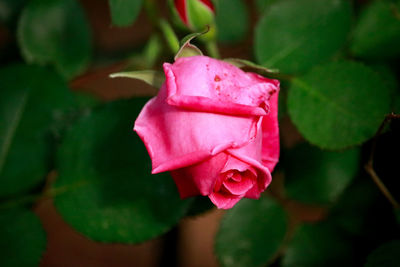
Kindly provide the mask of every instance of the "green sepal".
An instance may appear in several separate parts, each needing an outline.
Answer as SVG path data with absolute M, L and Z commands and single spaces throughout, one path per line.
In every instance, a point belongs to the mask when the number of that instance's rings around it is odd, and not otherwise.
M 109 75 L 110 78 L 115 78 L 120 77 L 131 78 L 140 80 L 154 87 L 159 88 L 161 87 L 165 80 L 165 76 L 162 72 L 151 70 L 142 70 L 140 71 L 134 71 L 124 72 L 114 73 Z

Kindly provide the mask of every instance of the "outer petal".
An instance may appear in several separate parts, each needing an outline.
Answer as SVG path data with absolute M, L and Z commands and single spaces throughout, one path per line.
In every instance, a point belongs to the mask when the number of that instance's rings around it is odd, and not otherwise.
M 155 173 L 177 169 L 193 165 L 230 148 L 240 147 L 245 145 L 256 136 L 257 130 L 257 117 L 242 117 L 211 113 L 190 111 L 166 104 L 166 86 L 163 85 L 157 97 L 150 100 L 145 106 L 139 115 L 135 123 L 134 129 L 142 139 L 147 149 L 152 160 L 152 172 Z
M 262 149 L 262 161 L 265 166 L 272 172 L 274 169 L 279 159 L 280 151 L 279 129 L 278 122 L 278 92 L 271 96 L 270 103 L 270 113 L 266 116 L 263 117 L 262 132 L 263 132 Z
M 213 192 L 213 193 L 209 195 L 210 200 L 220 209 L 229 209 L 233 207 L 241 198 L 242 200 L 242 196 L 235 196 L 227 194 L 223 194 L 219 192 Z
M 268 101 L 270 93 L 278 90 L 276 80 L 270 80 L 253 73 L 246 73 L 231 64 L 204 56 L 194 56 L 192 57 L 180 58 L 173 64 L 165 63 L 164 68 L 168 92 L 167 102 L 171 105 L 193 110 L 200 111 L 239 115 L 266 115 L 269 111 Z
M 251 77 L 256 80 L 263 81 L 269 83 L 273 83 L 275 86 L 275 90 L 269 91 L 269 114 L 263 117 L 263 121 L 262 130 L 263 134 L 262 147 L 262 161 L 265 166 L 272 172 L 279 159 L 280 151 L 279 133 L 278 118 L 278 99 L 280 87 L 280 84 L 278 80 L 269 79 L 259 75 L 252 73 L 246 73 Z

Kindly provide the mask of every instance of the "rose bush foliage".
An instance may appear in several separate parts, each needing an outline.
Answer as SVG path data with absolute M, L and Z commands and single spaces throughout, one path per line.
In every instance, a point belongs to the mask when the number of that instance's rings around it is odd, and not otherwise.
M 279 88 L 279 81 L 266 78 L 254 73 L 246 72 L 228 63 L 204 56 L 178 58 L 174 64 L 164 63 L 165 81 L 158 94 L 146 104 L 135 123 L 134 129 L 142 139 L 146 146 L 152 161 L 152 173 L 170 171 L 182 198 L 198 195 L 208 196 L 218 208 L 227 209 L 231 208 L 242 198 L 259 198 L 271 181 L 271 174 L 278 160 L 279 154 L 279 132 L 277 118 L 277 104 Z

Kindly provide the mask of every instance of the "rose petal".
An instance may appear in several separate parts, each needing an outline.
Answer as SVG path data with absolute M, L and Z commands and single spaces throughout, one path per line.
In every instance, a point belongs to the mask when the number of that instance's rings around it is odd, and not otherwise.
M 145 106 L 139 115 L 135 123 L 134 129 L 142 139 L 149 153 L 152 163 L 152 172 L 155 173 L 181 168 L 195 164 L 219 153 L 229 148 L 238 147 L 245 145 L 256 135 L 257 127 L 257 118 L 253 117 L 243 117 L 201 112 L 195 112 L 182 109 L 169 105 L 165 102 L 167 86 L 163 85 L 157 97 L 150 100 Z
M 176 8 L 178 14 L 184 23 L 184 24 L 188 25 L 188 21 L 186 7 L 186 0 L 174 0 L 174 4 Z
M 177 170 L 175 171 L 171 171 L 171 175 L 178 189 L 179 194 L 182 199 L 189 197 L 195 196 L 200 194 L 200 190 L 198 189 L 196 185 L 191 178 L 186 176 L 184 172 L 179 171 L 181 170 Z
M 257 124 L 258 130 L 260 134 L 256 135 L 254 139 L 246 145 L 239 148 L 229 149 L 227 151 L 231 156 L 246 165 L 248 170 L 253 170 L 253 174 L 257 177 L 257 181 L 251 189 L 246 193 L 246 197 L 251 198 L 258 198 L 270 183 L 272 179 L 270 170 L 265 166 L 263 164 L 261 160 L 263 155 L 261 155 L 262 148 L 262 144 L 264 139 L 261 133 L 263 122 L 264 117 L 262 117 Z
M 191 57 L 180 58 L 173 64 L 165 63 L 164 68 L 168 92 L 167 100 L 169 104 L 193 110 L 240 115 L 266 115 L 269 111 L 268 100 L 270 93 L 277 90 L 276 84 L 275 80 L 263 79 L 252 73 L 246 73 L 231 64 L 204 56 L 195 56 Z
M 236 173 L 241 176 L 241 180 L 239 181 L 235 181 L 231 178 L 226 179 L 223 183 L 224 186 L 227 191 L 234 195 L 243 195 L 247 193 L 253 186 L 255 184 L 256 178 L 250 171 L 244 171 L 246 172 Z
M 262 161 L 265 166 L 272 172 L 274 169 L 279 159 L 280 151 L 279 131 L 278 120 L 278 97 L 279 91 L 278 91 L 272 95 L 269 101 L 270 105 L 270 113 L 266 116 L 263 117 L 262 132 L 263 132 L 262 149 Z
M 228 156 L 226 153 L 219 153 L 219 154 L 206 160 L 190 166 L 176 170 L 171 171 L 171 174 L 177 184 L 180 195 L 183 198 L 190 196 L 201 194 L 202 195 L 208 195 L 212 192 L 217 179 L 220 174 L 221 170 L 226 163 Z M 179 183 L 183 183 L 183 185 L 179 185 Z M 194 186 L 197 190 L 193 190 Z
M 240 196 L 235 196 L 223 194 L 217 192 L 213 192 L 213 193 L 209 195 L 210 200 L 220 209 L 229 209 L 233 207 L 242 197 Z

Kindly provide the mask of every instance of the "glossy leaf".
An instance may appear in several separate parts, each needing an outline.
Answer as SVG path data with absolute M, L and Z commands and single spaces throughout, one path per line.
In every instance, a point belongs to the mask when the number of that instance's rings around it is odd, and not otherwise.
M 151 163 L 146 150 L 141 140 L 132 130 L 135 119 L 147 99 L 132 99 L 109 104 L 79 121 L 66 136 L 60 149 L 58 158 L 59 176 L 56 181 L 55 188 L 65 188 L 65 193 L 61 194 L 55 198 L 55 206 L 65 221 L 78 231 L 93 240 L 104 242 L 137 243 L 153 238 L 164 233 L 174 225 L 186 213 L 191 200 L 181 200 L 171 177 L 165 173 L 157 175 L 151 175 Z
M 54 65 L 55 67 L 64 77 L 69 79 L 83 72 L 88 65 L 91 54 L 91 42 L 89 26 L 82 9 L 79 3 L 75 0 L 31 0 L 24 9 L 20 18 L 18 28 L 18 42 L 24 59 L 29 63 L 48 64 Z
M 376 221 L 372 220 L 378 216 L 383 217 L 378 211 L 382 210 L 380 206 L 374 208 L 374 203 L 376 203 L 377 199 L 381 194 L 374 183 L 366 177 L 363 177 L 349 186 L 330 210 L 328 219 L 339 228 L 353 236 L 361 236 L 365 233 L 368 233 L 368 236 L 373 236 L 370 231 L 373 231 L 375 235 L 381 235 L 380 230 L 376 229 Z M 387 225 L 384 219 L 381 223 Z
M 396 74 L 391 68 L 385 65 L 375 65 L 371 66 L 375 72 L 377 72 L 380 76 L 382 80 L 386 87 L 390 88 L 391 100 L 391 111 L 396 113 L 400 112 L 400 89 Z
M 297 147 L 287 153 L 284 161 L 285 171 L 285 184 L 287 196 L 292 199 L 305 203 L 316 204 L 329 204 L 337 200 L 346 188 L 353 180 L 359 168 L 359 151 L 355 149 L 340 152 L 324 151 L 306 144 Z
M 140 11 L 142 6 L 143 0 L 109 0 L 109 7 L 110 5 L 112 23 L 117 26 L 128 26 L 130 25 L 134 22 L 138 15 Z
M 288 96 L 288 110 L 292 120 L 305 138 L 310 142 L 323 148 L 338 149 L 360 144 L 373 136 L 384 118 L 385 114 L 390 111 L 390 90 L 382 80 L 380 76 L 369 68 L 359 63 L 342 61 L 327 64 L 316 68 L 305 75 L 293 80 Z
M 280 0 L 256 0 L 255 3 L 257 10 L 257 12 L 261 14 L 275 2 Z
M 389 267 L 395 267 L 400 266 L 400 259 L 399 255 L 400 247 L 400 240 L 393 240 L 382 245 L 373 251 L 368 257 L 366 262 L 365 267 L 378 267 L 382 266 Z
M 242 0 L 217 0 L 216 19 L 217 30 L 218 32 L 217 37 L 218 41 L 225 43 L 234 43 L 243 40 L 246 36 L 248 32 L 249 28 L 249 20 L 247 8 L 245 4 Z
M 350 46 L 351 52 L 356 56 L 371 59 L 380 59 L 384 58 L 389 59 L 393 57 L 400 56 L 400 5 L 396 5 L 391 1 L 386 0 L 384 1 L 372 1 L 361 13 L 354 30 L 352 41 Z
M 45 178 L 48 170 L 48 165 L 50 133 L 53 121 L 62 116 L 64 111 L 72 105 L 73 98 L 65 83 L 57 73 L 38 67 L 28 66 L 22 65 L 13 65 L 0 69 L 0 185 L 0 197 L 19 193 L 32 188 Z
M 0 258 L 1 266 L 6 267 L 17 267 L 24 266 L 28 267 L 39 266 L 40 260 L 46 248 L 46 236 L 38 217 L 32 211 L 21 209 L 13 209 L 9 210 L 0 210 Z
M 221 222 L 220 229 L 217 235 L 215 247 L 217 256 L 222 266 L 265 266 L 276 254 L 281 246 L 286 234 L 288 223 L 287 215 L 281 206 L 272 199 L 265 196 L 258 200 L 243 199 L 232 209 L 228 211 Z
M 324 62 L 335 54 L 345 43 L 351 24 L 351 5 L 350 1 L 344 0 L 330 1 L 332 0 L 286 0 L 275 2 L 267 9 L 258 23 L 255 30 L 255 35 L 254 48 L 257 61 L 262 65 L 268 68 L 277 68 L 283 73 L 302 73 L 314 65 Z
M 286 267 L 331 266 L 354 266 L 352 259 L 353 248 L 351 243 L 331 224 L 324 222 L 316 224 L 304 224 L 298 227 L 292 239 L 288 245 L 282 260 L 282 266 Z

